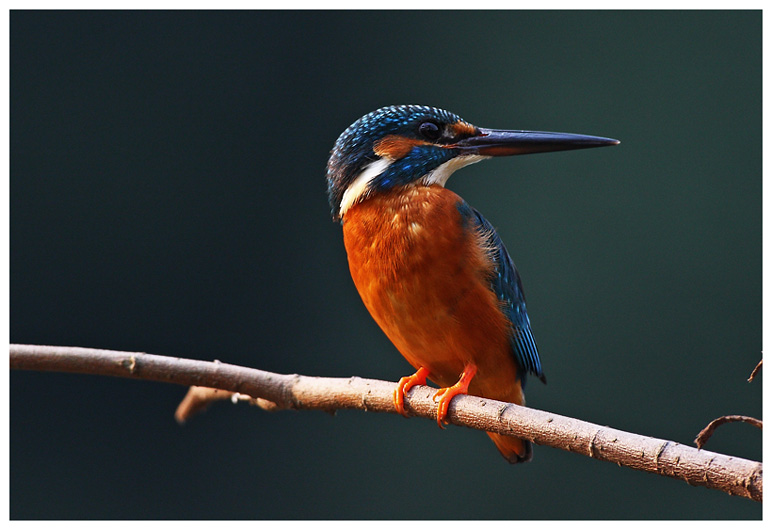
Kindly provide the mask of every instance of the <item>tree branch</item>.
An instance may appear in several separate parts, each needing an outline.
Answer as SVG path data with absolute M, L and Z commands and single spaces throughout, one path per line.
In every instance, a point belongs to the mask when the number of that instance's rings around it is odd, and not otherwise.
M 762 463 L 697 449 L 674 442 L 634 434 L 543 411 L 464 394 L 453 399 L 448 412 L 448 420 L 456 425 L 529 439 L 540 445 L 546 445 L 636 469 L 680 479 L 692 485 L 716 489 L 758 501 L 762 500 Z M 302 409 L 319 409 L 331 412 L 337 409 L 358 409 L 367 411 L 396 413 L 392 399 L 395 383 L 359 378 L 327 378 L 279 374 L 217 362 L 208 362 L 138 353 L 71 347 L 25 345 L 11 344 L 10 349 L 11 369 L 53 371 L 107 375 L 221 389 L 270 401 L 279 408 Z M 432 399 L 435 389 L 419 385 L 409 392 L 405 400 L 406 408 L 414 415 L 436 420 L 436 404 Z

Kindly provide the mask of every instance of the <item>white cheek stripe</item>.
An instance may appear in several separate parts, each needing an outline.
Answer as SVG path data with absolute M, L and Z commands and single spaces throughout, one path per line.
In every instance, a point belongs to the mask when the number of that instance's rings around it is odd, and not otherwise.
M 457 170 L 468 165 L 469 165 L 491 157 L 479 155 L 468 155 L 464 156 L 458 156 L 444 163 L 430 172 L 422 179 L 426 185 L 438 184 L 444 187 L 449 177 Z
M 366 195 L 370 183 L 381 174 L 392 164 L 393 160 L 385 158 L 380 158 L 367 166 L 349 186 L 344 193 L 342 197 L 338 214 L 341 216 L 351 207 L 362 199 Z
M 343 194 L 338 214 L 342 216 L 354 205 L 364 199 L 368 192 L 370 183 L 387 169 L 394 161 L 387 158 L 381 158 L 368 165 L 350 185 Z M 456 157 L 444 163 L 430 172 L 421 179 L 425 185 L 437 184 L 444 187 L 449 177 L 457 170 L 469 165 L 491 157 L 479 155 L 467 155 Z

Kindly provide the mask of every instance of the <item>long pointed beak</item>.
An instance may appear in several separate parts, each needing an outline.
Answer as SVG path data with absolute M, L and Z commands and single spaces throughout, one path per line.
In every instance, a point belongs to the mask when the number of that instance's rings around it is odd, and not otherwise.
M 506 156 L 590 148 L 617 145 L 620 141 L 609 138 L 566 133 L 512 130 L 497 130 L 479 128 L 480 134 L 461 140 L 451 147 L 461 149 L 463 154 L 490 156 Z

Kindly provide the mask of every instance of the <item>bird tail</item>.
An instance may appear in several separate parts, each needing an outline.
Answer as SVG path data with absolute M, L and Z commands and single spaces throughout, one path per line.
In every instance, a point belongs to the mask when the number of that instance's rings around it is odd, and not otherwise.
M 533 454 L 532 444 L 530 441 L 511 437 L 494 433 L 488 432 L 488 435 L 494 443 L 503 457 L 510 463 L 513 464 L 529 462 L 532 458 Z

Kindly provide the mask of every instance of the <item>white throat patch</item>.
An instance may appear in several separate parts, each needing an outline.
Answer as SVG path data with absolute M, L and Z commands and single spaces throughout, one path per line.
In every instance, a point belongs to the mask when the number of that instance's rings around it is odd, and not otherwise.
M 380 158 L 367 166 L 349 186 L 344 193 L 340 205 L 338 215 L 342 217 L 347 210 L 366 196 L 368 189 L 370 183 L 387 169 L 394 161 L 386 158 Z
M 468 155 L 464 156 L 458 156 L 444 163 L 424 176 L 421 180 L 427 185 L 438 184 L 444 187 L 449 177 L 456 171 L 461 168 L 488 158 L 488 156 L 476 155 Z
M 338 213 L 341 217 L 354 205 L 367 197 L 370 184 L 395 161 L 388 158 L 380 158 L 368 165 L 364 169 L 348 187 L 342 197 Z M 465 156 L 458 156 L 444 163 L 430 172 L 419 180 L 426 186 L 437 184 L 444 187 L 449 177 L 457 170 L 469 165 L 491 157 L 479 155 L 467 155 Z

